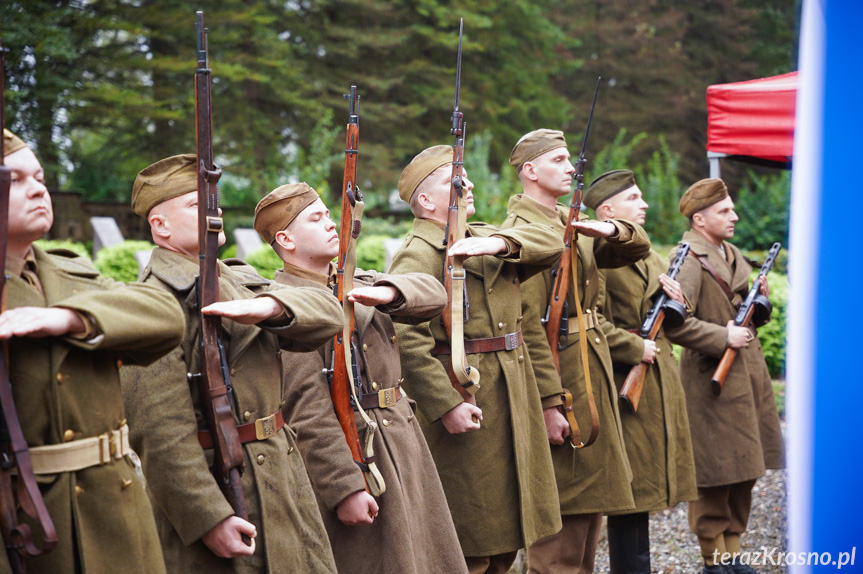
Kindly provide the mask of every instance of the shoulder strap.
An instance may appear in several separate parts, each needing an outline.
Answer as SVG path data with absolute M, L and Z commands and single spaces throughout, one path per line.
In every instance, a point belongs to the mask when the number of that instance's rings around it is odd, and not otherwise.
M 727 282 L 722 279 L 714 267 L 708 263 L 708 261 L 703 257 L 690 250 L 688 254 L 697 259 L 704 269 L 713 277 L 735 308 L 738 306 L 738 299 L 733 292 Z

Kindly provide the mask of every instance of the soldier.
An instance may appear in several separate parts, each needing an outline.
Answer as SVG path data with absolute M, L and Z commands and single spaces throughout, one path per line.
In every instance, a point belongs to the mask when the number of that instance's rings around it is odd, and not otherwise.
M 396 325 L 403 369 L 413 375 L 403 382 L 409 394 L 418 401 L 418 416 L 440 476 L 470 573 L 506 573 L 519 549 L 560 529 L 549 451 L 540 416 L 540 401 L 533 378 L 531 359 L 521 339 L 521 314 L 518 304 L 521 281 L 546 268 L 561 255 L 562 241 L 545 225 L 505 231 L 483 223 L 468 224 L 467 237 L 448 247 L 452 255 L 464 254 L 470 318 L 464 324 L 465 345 L 471 367 L 479 370 L 481 378 L 474 404 L 463 401 L 461 394 L 452 387 L 447 372 L 449 341 L 439 318 L 416 326 Z M 402 172 L 399 182 L 400 197 L 411 205 L 415 226 L 394 258 L 391 273 L 424 272 L 443 282 L 444 228 L 447 217 L 453 149 L 444 145 L 431 147 L 418 154 Z M 472 183 L 463 175 L 468 217 L 474 215 Z
M 132 461 L 118 371 L 121 363 L 147 365 L 171 350 L 182 339 L 183 323 L 176 300 L 154 288 L 136 283 L 127 285 L 102 277 L 87 259 L 65 250 L 44 251 L 32 243 L 52 228 L 53 209 L 39 161 L 18 137 L 4 129 L 5 163 L 12 173 L 6 267 L 8 310 L 0 314 L 0 338 L 9 348 L 9 377 L 18 415 L 45 503 L 60 539 L 53 551 L 27 561 L 28 572 L 72 573 L 77 572 L 166 572 L 150 504 Z M 33 535 L 38 546 L 42 532 L 37 527 Z M 0 570 L 10 568 L 3 553 Z
M 541 540 L 527 549 L 529 571 L 537 573 L 557 572 L 588 573 L 593 571 L 602 513 L 633 509 L 630 468 L 626 458 L 613 383 L 611 361 L 601 316 L 597 315 L 596 308 L 600 295 L 599 269 L 628 265 L 643 258 L 649 250 L 649 239 L 639 226 L 623 220 L 589 221 L 583 214 L 575 226 L 580 236 L 577 243 L 578 266 L 573 268 L 573 280 L 568 297 L 569 328 L 566 348 L 560 351 L 561 376 L 557 373 L 541 318 L 545 315 L 554 281 L 550 269 L 525 283 L 522 290 L 525 335 L 536 374 L 557 483 L 563 527 L 559 533 Z M 530 223 L 550 228 L 562 239 L 569 209 L 556 200 L 571 192 L 573 170 L 563 133 L 555 130 L 539 129 L 524 135 L 511 151 L 510 162 L 518 174 L 525 193 L 510 198 L 507 218 L 502 227 L 518 229 Z M 601 426 L 597 441 L 587 448 L 577 450 L 565 443 L 571 428 L 562 411 L 560 394 L 563 386 L 572 393 L 576 419 L 585 423 L 590 420 L 584 371 L 579 345 L 580 336 L 587 336 L 590 379 Z M 574 286 L 577 290 L 586 321 L 587 333 L 579 334 Z
M 286 288 L 262 278 L 240 260 L 220 261 L 219 301 L 203 311 L 229 319 L 222 322 L 222 335 L 233 385 L 234 416 L 245 456 L 242 490 L 248 510 L 248 521 L 234 515 L 211 472 L 212 451 L 204 445 L 212 440 L 206 427 L 197 382 L 189 382 L 186 374 L 199 372 L 199 322 L 196 307 L 195 279 L 198 273 L 197 188 L 196 155 L 188 154 L 163 159 L 138 173 L 131 198 L 134 211 L 148 220 L 156 246 L 141 279 L 173 295 L 181 304 L 188 324 L 183 342 L 166 357 L 149 368 L 123 369 L 123 391 L 133 430 L 130 440 L 141 457 L 169 572 L 335 572 L 333 557 L 306 472 L 290 429 L 282 424 L 283 390 L 280 349 L 315 350 L 341 329 L 341 311 L 334 296 L 316 288 Z M 263 428 L 273 427 L 274 433 L 258 438 L 257 423 Z M 253 539 L 251 545 L 243 544 L 243 533 Z
M 727 241 L 734 236 L 734 225 L 738 218 L 724 182 L 719 179 L 705 179 L 693 184 L 680 199 L 680 212 L 690 220 L 690 229 L 681 240 L 690 243 L 690 252 L 678 276 L 684 295 L 692 306 L 692 313 L 680 328 L 668 331 L 667 336 L 674 342 L 684 346 L 680 363 L 681 380 L 685 391 L 695 460 L 698 500 L 689 504 L 689 527 L 698 538 L 704 560 L 703 572 L 710 574 L 728 572 L 718 559 L 725 552 L 740 552 L 740 536 L 746 529 L 751 508 L 752 488 L 765 469 L 784 468 L 784 445 L 771 381 L 755 330 L 734 326 L 737 307 L 748 292 L 748 280 L 752 269 L 736 247 Z M 712 396 L 710 379 L 726 346 L 739 350 L 720 397 Z M 750 574 L 753 568 L 736 562 L 730 566 L 735 574 Z M 769 291 L 765 280 L 760 287 L 765 297 Z
M 358 269 L 354 275 L 355 288 L 345 295 L 356 303 L 355 358 L 359 362 L 362 385 L 358 398 L 368 416 L 378 425 L 374 437 L 375 460 L 387 488 L 377 500 L 366 491 L 362 472 L 354 461 L 333 408 L 326 372 L 333 360 L 333 341 L 314 353 L 286 353 L 283 357 L 287 376 L 286 419 L 297 432 L 299 448 L 304 458 L 328 532 L 340 573 L 457 573 L 467 570 L 430 452 L 414 415 L 414 402 L 403 395 L 400 386 L 402 376 L 393 322 L 423 323 L 440 314 L 447 301 L 442 285 L 427 274 L 388 275 Z M 340 251 L 336 226 L 316 191 L 304 183 L 281 186 L 264 198 L 256 208 L 255 229 L 283 260 L 284 268 L 276 272 L 277 283 L 332 290 L 336 267 L 331 262 Z M 354 418 L 363 443 L 366 424 L 358 412 Z
M 627 455 L 633 474 L 632 488 L 636 511 L 609 515 L 607 523 L 611 574 L 650 574 L 649 512 L 664 509 L 696 498 L 695 470 L 684 395 L 671 345 L 661 330 L 655 341 L 643 338 L 637 333 L 661 288 L 673 299 L 684 305 L 680 284 L 666 276 L 667 260 L 652 249 L 646 258 L 628 266 L 601 271 L 600 313 L 607 321 L 603 322 L 614 366 L 614 379 L 619 391 L 632 367 L 642 361 L 649 364 L 637 413 L 622 411 L 621 418 Z M 591 183 L 584 197 L 584 204 L 594 210 L 599 220 L 621 218 L 643 226 L 648 206 L 630 170 L 615 170 L 602 175 Z

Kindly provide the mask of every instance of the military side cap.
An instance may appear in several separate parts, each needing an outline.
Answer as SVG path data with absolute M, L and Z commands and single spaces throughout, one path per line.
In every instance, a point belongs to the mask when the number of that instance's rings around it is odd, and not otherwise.
M 27 147 L 24 141 L 7 129 L 4 128 L 3 132 L 4 142 L 4 148 L 3 153 L 4 157 L 16 152 Z
M 584 195 L 583 199 L 583 203 L 588 207 L 595 210 L 607 200 L 615 195 L 636 185 L 633 172 L 629 170 L 613 170 L 600 176 L 591 183 Z
M 425 149 L 412 159 L 403 171 L 399 179 L 398 186 L 399 194 L 402 200 L 409 202 L 420 183 L 440 167 L 453 162 L 453 147 L 446 145 L 439 145 Z
M 688 218 L 697 212 L 723 200 L 729 195 L 727 188 L 723 180 L 719 179 L 703 179 L 691 185 L 682 197 L 679 203 L 679 209 L 682 215 Z
M 197 190 L 198 179 L 197 158 L 195 154 L 184 154 L 165 158 L 143 169 L 137 176 L 133 185 L 131 205 L 135 213 L 146 218 L 153 207 L 165 201 Z
M 272 191 L 259 202 L 255 209 L 254 228 L 265 242 L 272 244 L 278 231 L 285 229 L 304 209 L 319 199 L 319 195 L 312 187 L 305 183 L 296 183 L 281 186 Z
M 526 163 L 549 151 L 566 146 L 566 142 L 562 131 L 546 129 L 539 129 L 526 134 L 517 142 L 512 151 L 510 157 L 510 163 L 519 174 Z

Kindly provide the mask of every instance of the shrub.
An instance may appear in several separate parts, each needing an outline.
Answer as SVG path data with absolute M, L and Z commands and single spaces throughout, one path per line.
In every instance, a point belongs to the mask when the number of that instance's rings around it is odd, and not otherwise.
M 381 272 L 384 270 L 386 256 L 384 242 L 391 237 L 384 235 L 363 235 L 361 234 L 358 239 L 357 250 L 357 267 L 366 270 L 373 270 Z
M 771 377 L 776 378 L 784 378 L 785 374 L 786 348 L 786 334 L 788 291 L 789 286 L 786 275 L 772 271 L 767 278 L 770 288 L 770 300 L 773 306 L 771 321 L 762 327 L 758 329 L 758 336 L 761 343 L 764 355 Z M 753 272 L 753 280 L 757 276 L 757 272 Z
M 283 263 L 279 257 L 268 244 L 263 244 L 252 252 L 246 258 L 246 262 L 254 267 L 261 276 L 271 280 L 274 279 L 274 274 L 276 270 L 283 268 Z
M 136 252 L 145 250 L 149 251 L 153 249 L 154 245 L 148 241 L 138 240 L 126 240 L 118 245 L 101 249 L 93 263 L 102 275 L 123 282 L 132 282 L 137 280 L 139 273 L 138 263 L 135 256 Z
M 91 259 L 90 253 L 85 245 L 71 240 L 52 240 L 40 239 L 34 243 L 44 250 L 59 249 L 64 249 L 72 251 L 85 258 Z

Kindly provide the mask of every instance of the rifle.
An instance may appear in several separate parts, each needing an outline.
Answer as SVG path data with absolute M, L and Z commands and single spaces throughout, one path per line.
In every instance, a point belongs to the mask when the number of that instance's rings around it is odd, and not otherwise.
M 334 286 L 334 293 L 342 305 L 344 314 L 343 331 L 334 337 L 333 366 L 330 376 L 330 392 L 336 414 L 352 454 L 353 459 L 363 472 L 367 492 L 377 497 L 385 491 L 385 482 L 374 461 L 373 440 L 378 424 L 369 418 L 361 407 L 358 395 L 362 388 L 361 369 L 356 359 L 358 355 L 357 342 L 354 335 L 355 323 L 354 304 L 344 295 L 353 289 L 353 275 L 356 268 L 356 241 L 360 232 L 362 213 L 364 205 L 362 195 L 356 184 L 359 127 L 358 129 L 359 98 L 356 86 L 351 85 L 350 94 L 343 96 L 350 101 L 347 129 L 340 229 L 340 238 L 336 280 Z M 365 444 L 360 441 L 352 402 L 366 423 Z
M 572 196 L 564 237 L 565 250 L 556 268 L 552 273 L 554 280 L 550 301 L 543 320 L 553 359 L 559 375 L 561 371 L 559 352 L 567 347 L 569 330 L 568 323 L 569 316 L 567 298 L 570 286 L 577 285 L 572 279 L 577 266 L 577 249 L 574 245 L 577 241 L 578 234 L 574 227 L 573 222 L 578 220 L 583 196 L 584 174 L 586 163 L 586 148 L 601 79 L 598 77 L 579 157 L 575 164 L 574 178 L 576 183 Z M 581 441 L 579 429 L 572 410 L 572 397 L 570 392 L 564 388 L 562 395 L 564 407 L 571 429 L 570 443 L 575 448 L 583 448 L 592 445 L 598 436 L 600 426 L 599 417 L 591 388 L 587 354 L 586 325 L 576 287 L 574 296 L 581 335 L 580 340 L 582 361 L 585 377 L 588 404 L 591 415 L 591 432 L 586 442 Z M 559 343 L 562 335 L 565 343 Z
M 14 401 L 8 366 L 8 342 L 4 341 L 0 357 L 0 455 L 0 529 L 11 569 L 16 574 L 26 574 L 25 558 L 35 557 L 54 548 L 57 542 L 56 529 L 46 507 L 34 475 L 27 445 L 20 423 Z M 6 310 L 6 277 L 5 270 L 8 241 L 9 205 L 11 181 L 11 171 L 4 165 L 5 145 L 5 135 L 0 140 L 0 271 L 0 313 Z M 0 133 L 5 127 L 5 55 L 7 51 L 0 42 Z M 31 529 L 28 524 L 19 522 L 17 509 L 19 502 L 22 509 L 39 524 L 43 532 L 42 550 L 35 546 Z M 17 472 L 17 489 L 13 487 L 13 475 Z
M 655 341 L 661 328 L 665 325 L 669 328 L 675 328 L 680 326 L 687 316 L 686 307 L 678 302 L 669 298 L 666 292 L 660 288 L 660 294 L 647 314 L 639 332 L 640 336 L 644 339 Z M 649 364 L 641 361 L 630 370 L 619 393 L 619 403 L 631 414 L 635 414 L 639 404 L 645 378 Z M 684 242 L 680 246 L 671 265 L 667 274 L 669 278 L 675 279 L 690 249 L 689 243 Z
M 773 309 L 769 299 L 760 293 L 761 277 L 766 277 L 772 267 L 776 257 L 781 249 L 781 243 L 775 242 L 771 247 L 767 256 L 761 266 L 760 271 L 747 296 L 741 305 L 734 321 L 735 325 L 748 328 L 752 325 L 756 328 L 765 325 L 769 320 Z M 711 379 L 711 387 L 713 395 L 717 397 L 721 394 L 726 378 L 737 355 L 738 349 L 727 347 Z
M 467 295 L 466 273 L 463 267 L 464 256 L 450 256 L 448 247 L 465 237 L 467 229 L 466 216 L 466 199 L 463 192 L 462 171 L 463 170 L 465 126 L 463 114 L 459 109 L 463 23 L 461 18 L 460 23 L 455 94 L 450 134 L 456 137 L 453 148 L 452 174 L 449 201 L 449 207 L 443 244 L 447 249 L 443 268 L 444 282 L 448 300 L 447 306 L 442 314 L 442 320 L 451 348 L 450 362 L 448 373 L 452 385 L 461 395 L 464 401 L 475 404 L 474 396 L 479 388 L 480 372 L 468 364 L 464 347 L 464 322 L 469 320 L 469 303 Z
M 213 162 L 211 76 L 208 59 L 207 29 L 203 26 L 203 12 L 198 11 L 196 20 L 197 66 L 195 77 L 196 138 L 198 173 L 198 205 L 199 273 L 196 283 L 197 307 L 200 323 L 200 372 L 189 376 L 198 380 L 205 419 L 213 438 L 214 457 L 213 474 L 223 493 L 237 516 L 249 520 L 241 483 L 241 476 L 245 468 L 244 455 L 233 416 L 233 391 L 224 347 L 221 340 L 221 317 L 213 315 L 204 315 L 201 311 L 204 307 L 219 301 L 218 266 L 217 252 L 220 233 L 223 229 L 223 221 L 219 213 L 219 200 L 218 181 L 222 172 Z M 248 546 L 252 542 L 244 534 L 242 539 Z

